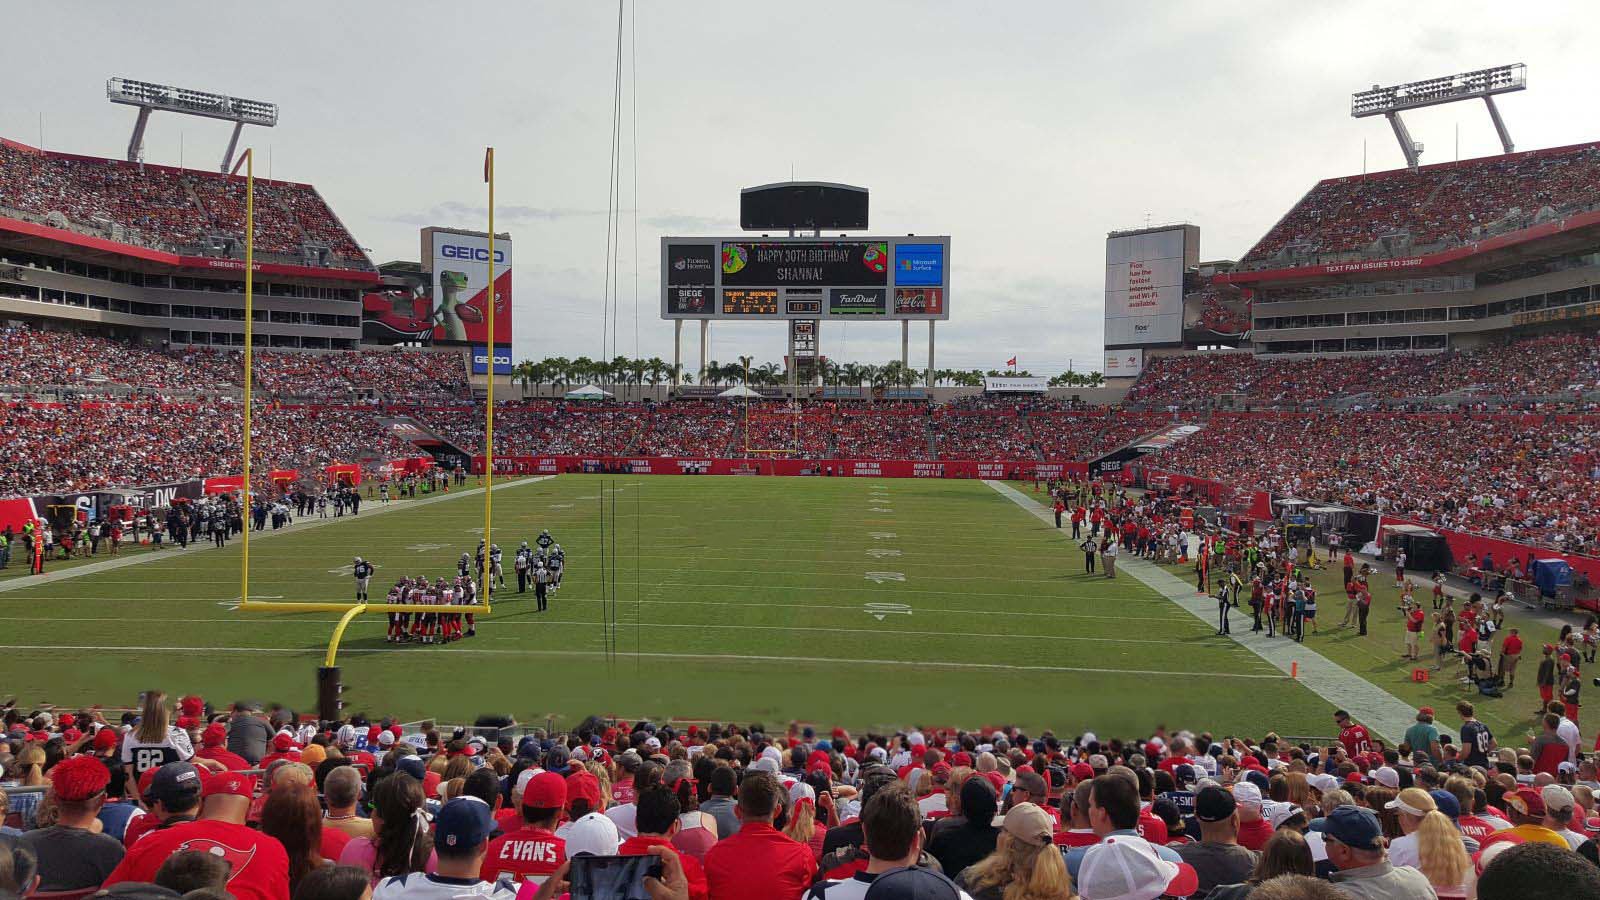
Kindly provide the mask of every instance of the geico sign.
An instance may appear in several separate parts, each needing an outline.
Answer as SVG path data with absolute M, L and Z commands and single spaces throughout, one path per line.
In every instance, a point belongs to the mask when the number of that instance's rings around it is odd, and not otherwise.
M 480 248 L 458 245 L 451 245 L 445 244 L 440 249 L 440 255 L 445 258 L 460 259 L 481 262 L 487 262 L 489 258 L 487 248 Z M 505 259 L 505 252 L 497 249 L 493 260 L 497 263 L 503 263 Z
M 493 361 L 496 366 L 509 366 L 512 358 L 508 355 L 500 355 L 496 354 Z M 473 361 L 476 365 L 488 365 L 488 358 L 487 354 L 475 353 Z

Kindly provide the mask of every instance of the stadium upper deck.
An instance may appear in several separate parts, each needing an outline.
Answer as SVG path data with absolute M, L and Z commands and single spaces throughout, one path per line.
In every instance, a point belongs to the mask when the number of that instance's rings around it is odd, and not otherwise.
M 215 173 L 44 151 L 0 138 L 0 214 L 122 243 L 187 255 L 212 256 L 242 242 L 245 185 L 241 179 Z M 280 256 L 301 265 L 372 270 L 372 263 L 315 188 L 308 184 L 257 179 L 257 253 Z
M 43 151 L 0 138 L 0 310 L 8 319 L 91 330 L 155 344 L 239 347 L 243 342 L 244 180 L 215 173 Z M 261 179 L 256 180 L 255 317 L 258 346 L 288 349 L 350 350 L 361 341 L 361 293 L 381 280 L 365 253 L 317 191 L 309 184 Z
M 1600 142 L 1576 145 L 1405 169 L 1326 179 L 1314 186 L 1241 260 L 1242 270 L 1282 269 L 1368 259 L 1418 256 L 1472 245 L 1581 213 L 1595 212 L 1600 203 Z

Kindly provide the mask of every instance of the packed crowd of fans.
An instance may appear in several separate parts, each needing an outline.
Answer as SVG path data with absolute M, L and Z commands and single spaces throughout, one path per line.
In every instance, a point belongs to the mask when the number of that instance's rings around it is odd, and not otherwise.
M 1593 489 L 1600 467 L 1600 416 L 1567 416 L 1435 414 L 1359 413 L 1216 413 L 1204 429 L 1154 458 L 1160 467 L 1233 484 L 1258 485 L 1281 494 L 1401 515 L 1442 526 L 1593 554 L 1600 531 L 1600 502 Z
M 110 223 L 135 230 L 150 244 L 175 250 L 190 247 L 215 234 L 241 235 L 244 226 L 244 180 L 208 172 L 43 152 L 0 140 L 0 206 L 39 216 L 57 213 L 81 227 L 98 228 Z M 369 267 L 365 254 L 311 185 L 260 180 L 256 182 L 256 252 L 297 254 L 306 242 L 324 243 L 344 265 Z
M 49 386 L 66 386 L 91 392 L 106 384 L 156 394 L 169 394 L 176 390 L 203 392 L 237 389 L 242 381 L 242 351 L 201 348 L 165 349 L 70 331 L 0 327 L 0 387 L 24 392 Z M 451 352 L 421 352 L 396 349 L 321 353 L 257 350 L 253 353 L 254 388 L 258 395 L 341 400 L 371 394 L 397 403 L 470 398 L 471 392 L 462 355 Z
M 1600 202 L 1600 143 L 1583 145 L 1426 166 L 1414 171 L 1402 170 L 1321 180 L 1244 256 L 1243 265 L 1267 263 L 1287 246 L 1297 245 L 1316 255 L 1364 250 L 1380 238 L 1406 232 L 1415 246 L 1427 246 L 1450 240 L 1473 241 L 1475 230 L 1498 223 L 1506 230 L 1528 226 L 1541 210 L 1568 211 Z
M 1558 397 L 1577 405 L 1580 394 L 1600 390 L 1600 332 L 1553 334 L 1516 340 L 1467 351 L 1439 353 L 1280 359 L 1245 352 L 1188 354 L 1150 359 L 1127 399 L 1129 403 L 1159 407 L 1206 408 L 1222 395 L 1239 395 L 1251 406 L 1297 405 L 1367 394 L 1376 399 L 1426 398 L 1460 391 L 1481 398 Z
M 898 900 L 1159 900 L 1360 900 L 1576 900 L 1600 896 L 1600 786 L 1594 760 L 1553 722 L 1525 747 L 1515 736 L 1501 747 L 1467 702 L 1457 704 L 1459 742 L 1424 707 L 1400 744 L 1390 746 L 1340 710 L 1335 741 L 1160 731 L 1137 739 L 1027 732 L 1014 727 L 851 732 L 841 728 L 636 723 L 590 718 L 566 733 L 524 729 L 507 720 L 447 730 L 362 716 L 322 722 L 244 700 L 220 710 L 191 694 L 169 709 L 164 692 L 148 691 L 135 711 L 6 711 L 0 750 L 0 893 L 21 898 L 34 891 L 81 897 L 106 887 L 116 897 L 264 900 L 435 900 L 446 896 L 502 900 L 589 896 L 590 857 L 655 855 L 660 873 L 616 895 L 684 900 Z
M 141 401 L 0 404 L 0 446 L 4 447 L 5 466 L 0 467 L 0 496 L 41 494 L 157 483 L 237 472 L 240 467 L 241 408 L 232 401 L 173 402 Z M 285 407 L 258 403 L 253 419 L 252 462 L 259 472 L 271 468 L 319 471 L 328 463 L 403 458 L 418 455 L 415 445 L 393 438 L 369 410 L 332 407 Z

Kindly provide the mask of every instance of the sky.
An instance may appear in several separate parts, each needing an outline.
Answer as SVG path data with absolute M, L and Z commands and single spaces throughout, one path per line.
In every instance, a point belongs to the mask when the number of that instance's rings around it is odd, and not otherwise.
M 1320 178 L 1400 167 L 1404 161 L 1384 120 L 1349 118 L 1349 94 L 1368 87 L 1517 62 L 1527 63 L 1529 89 L 1499 101 L 1518 150 L 1600 139 L 1591 61 L 1600 26 L 1591 2 L 1111 3 L 860 0 L 625 2 L 616 332 L 602 344 L 618 7 L 608 2 L 301 2 L 246 5 L 170 0 L 145 8 L 60 0 L 8 8 L 6 60 L 0 136 L 58 151 L 121 157 L 135 112 L 104 100 L 104 79 L 119 75 L 279 103 L 279 125 L 245 133 L 270 176 L 315 184 L 376 262 L 419 258 L 419 226 L 486 228 L 483 147 L 497 148 L 497 229 L 514 237 L 515 358 L 619 354 L 672 358 L 672 323 L 660 320 L 659 240 L 662 235 L 736 235 L 739 189 L 792 178 L 867 186 L 873 233 L 951 235 L 951 318 L 937 328 L 938 367 L 1000 369 L 1011 356 L 1036 374 L 1101 368 L 1105 233 L 1179 221 L 1201 227 L 1200 259 L 1237 259 Z M 1407 114 L 1425 163 L 1496 154 L 1500 147 L 1482 104 L 1465 103 Z M 219 164 L 229 125 L 157 114 L 146 135 L 145 160 L 208 169 Z M 832 360 L 883 363 L 900 355 L 897 323 L 823 323 L 819 348 Z M 771 323 L 713 323 L 709 358 L 781 360 L 785 328 Z M 912 365 L 925 363 L 926 326 L 912 324 Z M 684 361 L 691 367 L 699 354 L 693 324 L 684 327 Z

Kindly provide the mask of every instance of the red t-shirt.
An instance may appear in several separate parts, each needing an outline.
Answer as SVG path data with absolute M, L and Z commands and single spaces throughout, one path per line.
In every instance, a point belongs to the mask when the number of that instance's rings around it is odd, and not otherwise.
M 1076 847 L 1084 847 L 1091 846 L 1100 842 L 1100 837 L 1092 831 L 1069 831 L 1057 832 L 1052 838 L 1052 842 L 1057 846 Z
M 685 874 L 690 900 L 708 900 L 709 892 L 706 875 L 701 863 L 692 856 L 678 851 L 667 838 L 644 835 L 638 835 L 624 841 L 618 849 L 617 856 L 645 855 L 650 846 L 663 846 L 677 854 Z
M 1457 821 L 1458 828 L 1463 834 L 1476 840 L 1481 843 L 1497 830 L 1491 825 L 1475 815 L 1463 814 Z
M 1339 740 L 1351 757 L 1368 752 L 1372 749 L 1369 734 L 1363 725 L 1353 724 L 1340 731 Z
M 1523 648 L 1523 642 L 1519 635 L 1508 635 L 1504 640 L 1502 644 L 1502 655 L 1520 655 Z
M 103 888 L 122 882 L 152 882 L 161 865 L 174 853 L 192 850 L 223 856 L 232 866 L 226 889 L 239 900 L 289 900 L 288 859 L 283 846 L 275 839 L 245 826 L 213 820 L 199 820 L 149 834 L 133 846 L 105 882 Z
M 1426 615 L 1420 610 L 1413 610 L 1407 614 L 1406 625 L 1406 629 L 1410 632 L 1420 633 L 1426 620 Z
M 1136 826 L 1137 833 L 1148 842 L 1158 845 L 1164 845 L 1168 839 L 1168 830 L 1164 821 L 1155 815 L 1146 808 L 1141 810 Z
M 221 763 L 230 771 L 242 771 L 252 768 L 251 764 L 244 758 L 227 750 L 223 747 L 203 747 L 195 751 L 195 757 L 212 760 Z
M 1237 838 L 1239 844 L 1251 850 L 1260 851 L 1274 832 L 1269 822 L 1264 819 L 1258 819 L 1250 822 L 1240 822 Z
M 1458 644 L 1459 650 L 1463 653 L 1470 654 L 1474 652 L 1478 637 L 1476 631 L 1470 628 L 1465 628 L 1462 632 Z
M 480 874 L 483 880 L 493 882 L 503 877 L 540 884 L 565 861 L 565 839 L 547 830 L 530 826 L 516 830 L 490 841 Z
M 352 838 L 349 834 L 339 829 L 331 827 L 321 827 L 320 851 L 323 858 L 329 860 L 339 860 L 346 846 Z
M 704 868 L 711 896 L 719 900 L 798 900 L 810 885 L 817 867 L 809 847 L 793 840 L 763 821 L 744 822 L 736 834 L 719 841 L 705 856 Z

